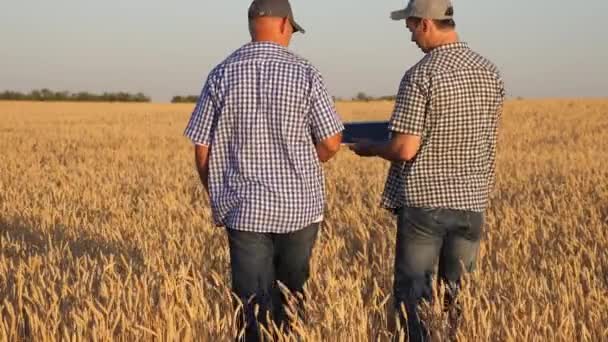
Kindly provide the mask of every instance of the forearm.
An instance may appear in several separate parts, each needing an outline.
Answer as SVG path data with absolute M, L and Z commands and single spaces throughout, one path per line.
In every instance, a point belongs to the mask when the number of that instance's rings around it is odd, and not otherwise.
M 417 135 L 395 133 L 391 140 L 387 142 L 378 143 L 370 142 L 362 142 L 357 144 L 351 145 L 351 149 L 358 155 L 364 157 L 379 157 L 392 162 L 405 162 L 412 161 L 416 156 L 421 145 L 421 137 Z
M 320 161 L 323 163 L 327 162 L 336 155 L 337 151 L 338 150 L 331 150 L 322 145 L 317 145 L 315 146 L 317 155 Z
M 199 177 L 204 187 L 206 192 L 209 193 L 209 146 L 197 145 L 195 148 L 195 162 Z
M 204 187 L 205 191 L 209 194 L 209 170 L 208 165 L 197 165 L 197 168 L 200 180 Z
M 376 156 L 392 162 L 401 162 L 405 161 L 399 148 L 392 143 L 388 142 L 389 143 L 375 143 L 370 145 L 370 152 L 372 156 Z
M 334 135 L 323 140 L 315 144 L 316 153 L 320 161 L 324 163 L 329 161 L 331 159 L 337 154 L 340 149 L 342 138 L 342 133 L 337 133 L 339 134 Z

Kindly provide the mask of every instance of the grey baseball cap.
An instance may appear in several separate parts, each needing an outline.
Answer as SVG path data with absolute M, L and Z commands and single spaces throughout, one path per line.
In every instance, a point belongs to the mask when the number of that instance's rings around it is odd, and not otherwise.
M 450 0 L 410 0 L 406 8 L 401 10 L 395 11 L 391 13 L 391 19 L 396 20 L 403 20 L 412 17 L 439 20 L 453 19 L 454 15 L 454 11 L 452 3 Z
M 266 16 L 273 17 L 288 18 L 290 21 L 294 29 L 294 33 L 296 32 L 305 33 L 305 30 L 295 21 L 292 10 L 291 6 L 288 0 L 254 0 L 251 4 L 249 8 L 248 16 L 251 20 L 251 18 L 262 17 Z

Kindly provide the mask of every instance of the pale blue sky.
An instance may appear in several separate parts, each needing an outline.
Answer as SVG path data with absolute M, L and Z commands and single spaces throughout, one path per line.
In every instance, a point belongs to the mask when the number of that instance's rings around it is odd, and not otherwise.
M 157 101 L 166 101 L 174 95 L 198 94 L 208 72 L 228 54 L 249 40 L 246 17 L 249 0 L 163 0 L 93 0 L 13 1 L 4 0 L 0 10 L 0 90 L 13 89 L 23 91 L 44 87 L 59 90 L 115 91 L 144 92 Z M 495 62 L 503 72 L 510 97 L 608 97 L 608 37 L 605 33 L 608 14 L 608 1 L 602 0 L 560 1 L 538 0 L 454 0 L 457 24 L 462 40 Z M 296 18 L 308 32 L 294 37 L 292 49 L 307 58 L 321 70 L 332 93 L 340 97 L 353 97 L 359 90 L 375 96 L 394 94 L 403 72 L 423 55 L 409 40 L 409 33 L 402 23 L 389 20 L 389 11 L 405 7 L 406 0 L 291 0 Z

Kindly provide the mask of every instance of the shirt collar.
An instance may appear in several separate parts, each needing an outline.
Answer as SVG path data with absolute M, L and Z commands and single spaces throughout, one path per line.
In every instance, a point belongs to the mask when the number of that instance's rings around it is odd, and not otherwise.
M 277 48 L 283 50 L 287 50 L 287 48 L 277 43 L 269 41 L 259 41 L 255 42 L 253 41 L 246 44 L 247 47 L 253 47 L 251 48 L 261 47 L 268 48 L 272 47 Z
M 431 53 L 438 53 L 443 51 L 454 50 L 468 49 L 468 44 L 465 42 L 457 42 L 455 43 L 451 43 L 440 46 L 432 50 Z

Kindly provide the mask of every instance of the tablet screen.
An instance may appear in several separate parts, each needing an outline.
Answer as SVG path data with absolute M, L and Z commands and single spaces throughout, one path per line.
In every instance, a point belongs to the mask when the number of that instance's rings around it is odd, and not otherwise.
M 344 123 L 345 129 L 343 133 L 343 138 L 342 143 L 347 144 L 355 143 L 358 140 L 367 140 L 377 142 L 388 141 L 389 139 L 388 121 L 375 121 L 369 122 L 364 122 Z

